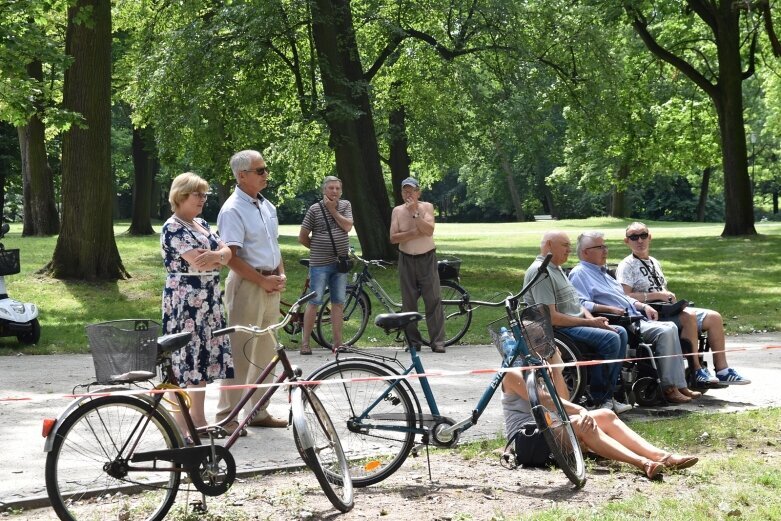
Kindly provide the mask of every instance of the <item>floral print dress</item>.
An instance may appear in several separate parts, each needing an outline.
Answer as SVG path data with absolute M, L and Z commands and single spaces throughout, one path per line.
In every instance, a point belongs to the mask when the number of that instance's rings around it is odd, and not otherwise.
M 198 385 L 203 380 L 210 383 L 215 379 L 234 378 L 234 368 L 229 337 L 225 335 L 213 339 L 211 331 L 225 327 L 226 319 L 225 309 L 221 297 L 219 272 L 189 273 L 189 264 L 180 256 L 193 248 L 218 249 L 219 238 L 210 231 L 208 223 L 199 217 L 195 219 L 209 234 L 205 235 L 173 216 L 164 223 L 161 233 L 161 251 L 167 275 L 162 297 L 162 321 L 164 334 L 187 331 L 194 332 L 192 341 L 180 350 L 172 354 L 173 371 L 181 386 Z

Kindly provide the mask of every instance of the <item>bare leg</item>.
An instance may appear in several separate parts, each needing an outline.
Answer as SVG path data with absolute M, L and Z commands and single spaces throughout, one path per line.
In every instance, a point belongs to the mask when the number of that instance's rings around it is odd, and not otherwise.
M 669 454 L 658 448 L 647 441 L 625 424 L 612 410 L 600 409 L 589 413 L 595 420 L 598 426 L 606 435 L 631 452 L 654 461 L 659 461 Z
M 681 333 L 681 337 L 688 341 L 691 349 L 692 356 L 686 356 L 686 357 L 693 372 L 701 368 L 698 354 L 698 333 L 696 319 L 696 315 L 687 309 L 680 313 Z
M 332 348 L 335 350 L 342 346 L 343 311 L 343 304 L 337 304 L 331 303 L 331 318 L 333 339 Z
M 722 317 L 718 312 L 710 310 L 703 321 L 703 331 L 708 332 L 708 340 L 713 356 L 714 369 L 716 372 L 728 368 L 725 352 L 725 336 Z
M 195 427 L 202 427 L 207 425 L 204 406 L 205 402 L 205 391 L 194 392 L 188 393 L 190 398 L 190 414 Z M 205 388 L 207 382 L 203 381 L 196 386 L 191 387 Z
M 314 327 L 317 309 L 317 304 L 307 304 L 304 316 L 301 346 L 302 348 L 309 347 L 310 338 Z
M 644 471 L 644 464 L 650 460 L 624 446 L 606 433 L 594 422 L 585 421 L 582 416 L 578 415 L 572 417 L 572 425 L 576 434 L 583 445 L 596 454 L 611 460 L 618 461 L 630 464 Z M 607 412 L 614 415 L 612 411 L 604 410 Z M 593 417 L 593 415 L 590 411 L 589 415 Z

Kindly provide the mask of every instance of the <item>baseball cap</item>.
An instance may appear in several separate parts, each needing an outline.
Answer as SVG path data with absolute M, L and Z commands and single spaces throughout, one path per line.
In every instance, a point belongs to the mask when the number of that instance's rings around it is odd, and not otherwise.
M 411 186 L 415 188 L 419 188 L 419 184 L 417 180 L 416 179 L 412 177 L 408 177 L 402 181 L 401 185 L 402 189 L 405 186 Z

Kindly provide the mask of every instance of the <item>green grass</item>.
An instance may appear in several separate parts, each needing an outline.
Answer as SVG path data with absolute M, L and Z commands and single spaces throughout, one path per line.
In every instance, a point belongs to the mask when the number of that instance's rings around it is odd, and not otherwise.
M 769 408 L 733 413 L 691 414 L 673 419 L 631 422 L 631 427 L 655 445 L 682 453 L 691 453 L 700 457 L 700 462 L 692 470 L 680 474 L 672 473 L 669 479 L 654 483 L 652 492 L 621 493 L 620 497 L 609 502 L 575 508 L 559 506 L 526 514 L 497 511 L 491 519 L 549 521 L 565 519 L 574 521 L 631 520 L 645 518 L 672 521 L 702 521 L 734 519 L 781 519 L 781 462 L 778 448 L 781 443 L 781 408 Z M 457 449 L 466 458 L 495 458 L 493 451 L 504 448 L 505 440 L 501 437 L 467 444 Z
M 720 238 L 723 224 L 649 223 L 654 236 L 653 254 L 661 260 L 673 291 L 698 305 L 719 310 L 725 318 L 728 333 L 781 330 L 781 264 L 777 258 L 781 248 L 781 222 L 757 223 L 758 237 L 727 239 Z M 115 225 L 116 240 L 124 265 L 133 278 L 112 283 L 90 283 L 56 280 L 36 274 L 51 258 L 57 238 L 21 238 L 21 224 L 13 225 L 3 244 L 8 248 L 20 248 L 22 274 L 6 277 L 8 292 L 14 298 L 39 305 L 42 337 L 38 346 L 21 348 L 14 338 L 0 339 L 0 353 L 8 354 L 20 351 L 32 354 L 68 352 L 86 352 L 85 324 L 123 318 L 159 318 L 161 292 L 164 276 L 157 235 L 140 238 L 123 235 L 130 223 L 118 221 Z M 542 223 L 438 224 L 435 236 L 439 254 L 461 257 L 461 283 L 475 299 L 495 300 L 519 289 L 525 270 L 537 254 L 542 233 L 554 226 L 567 231 L 573 241 L 580 232 L 593 229 L 605 231 L 610 250 L 609 262 L 617 262 L 629 252 L 621 239 L 628 220 L 594 218 Z M 292 300 L 300 293 L 306 270 L 296 262 L 309 252 L 297 243 L 298 226 L 281 226 L 281 243 L 289 280 L 285 300 Z M 463 343 L 487 343 L 486 324 L 502 315 L 500 310 L 484 308 L 475 311 L 472 326 Z M 385 288 L 397 301 L 399 293 L 395 268 L 374 271 Z M 372 324 L 359 345 L 388 345 L 392 341 Z M 380 313 L 379 304 L 373 300 L 373 314 Z M 573 265 L 577 259 L 573 254 L 568 264 Z M 357 246 L 357 238 L 353 236 L 350 241 Z

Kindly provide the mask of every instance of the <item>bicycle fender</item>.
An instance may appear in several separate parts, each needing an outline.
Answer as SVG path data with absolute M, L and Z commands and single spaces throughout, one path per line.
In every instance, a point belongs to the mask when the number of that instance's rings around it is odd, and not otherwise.
M 51 451 L 58 432 L 67 418 L 85 402 L 97 398 L 92 396 L 83 396 L 75 399 L 68 404 L 61 414 L 58 415 L 56 422 L 45 442 L 43 451 L 47 453 Z M 176 425 L 174 419 L 165 407 L 158 407 L 158 410 L 168 423 L 172 425 Z M 151 397 L 147 395 L 137 395 L 136 398 L 147 401 L 150 405 L 154 405 Z M 184 446 L 184 441 L 178 428 L 174 429 L 179 442 L 179 446 Z M 132 389 L 124 388 L 111 387 L 110 392 L 123 391 L 129 391 Z M 98 389 L 92 392 L 96 393 L 108 390 L 106 389 Z
M 295 431 L 298 435 L 300 445 L 303 450 L 307 450 L 314 447 L 314 443 L 305 420 L 302 395 L 303 390 L 299 387 L 297 387 L 293 390 L 291 398 L 292 413 L 292 419 Z

